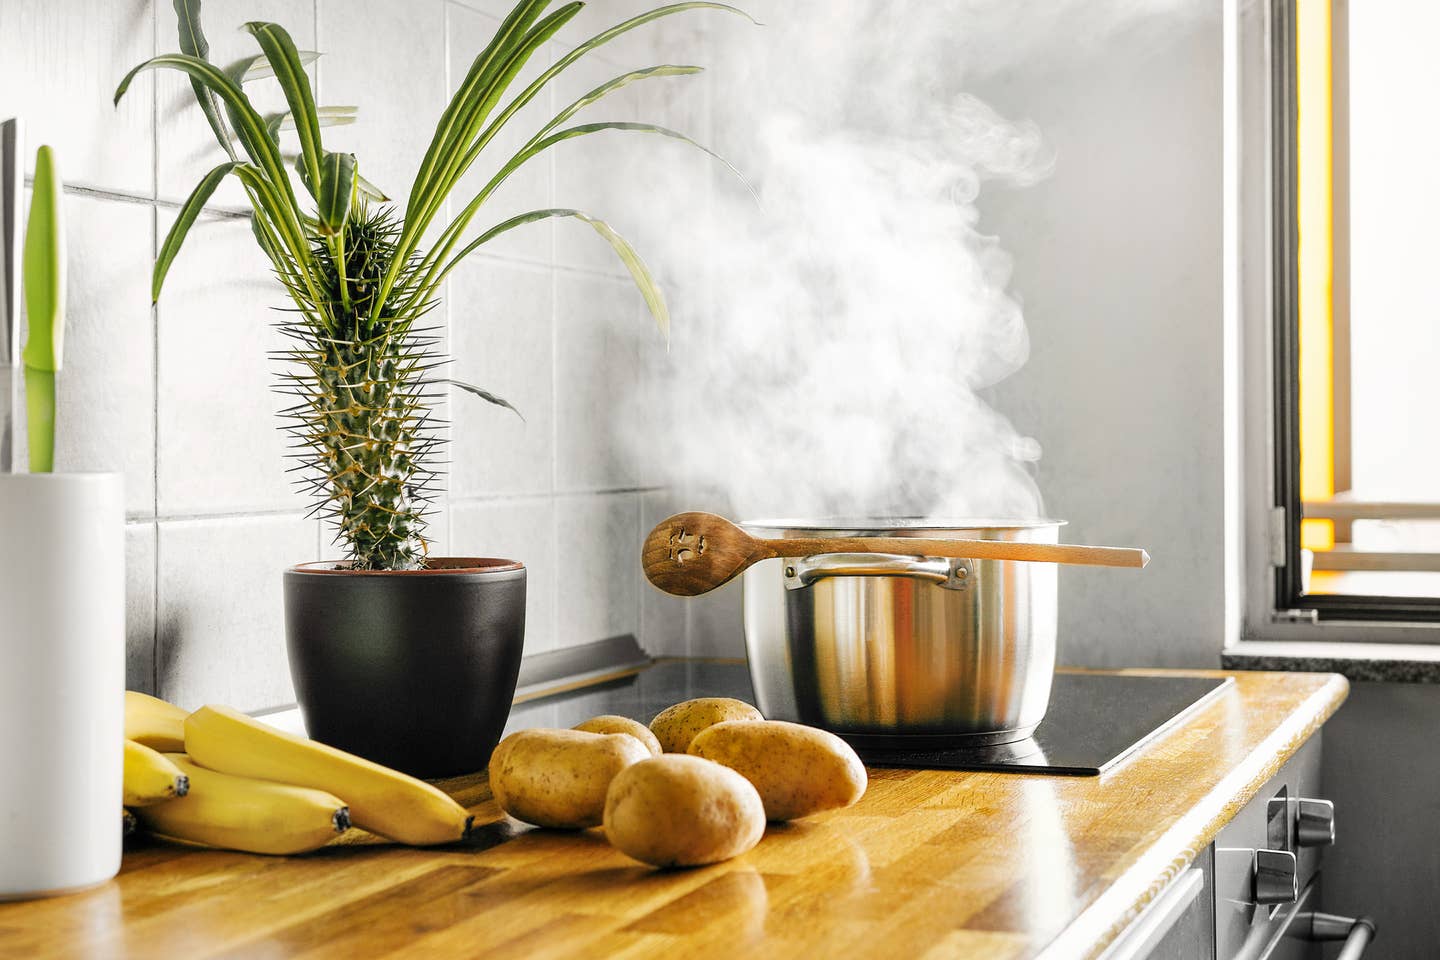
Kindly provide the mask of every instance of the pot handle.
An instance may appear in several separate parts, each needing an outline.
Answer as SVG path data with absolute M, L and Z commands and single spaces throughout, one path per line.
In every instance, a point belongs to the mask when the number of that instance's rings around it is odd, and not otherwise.
M 805 588 L 822 579 L 836 577 L 901 577 L 926 581 L 946 589 L 966 589 L 970 583 L 971 572 L 968 560 L 872 553 L 840 553 L 818 555 L 796 559 L 785 559 L 783 571 L 785 588 L 792 590 Z

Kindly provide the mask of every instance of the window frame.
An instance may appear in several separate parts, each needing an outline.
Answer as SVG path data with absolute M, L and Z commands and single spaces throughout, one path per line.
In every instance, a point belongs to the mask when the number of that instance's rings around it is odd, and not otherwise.
M 1306 594 L 1301 591 L 1298 399 L 1297 357 L 1298 317 L 1294 57 L 1294 0 L 1268 0 L 1254 4 L 1233 0 L 1227 7 L 1226 65 L 1231 115 L 1227 160 L 1234 184 L 1225 198 L 1233 213 L 1230 230 L 1236 287 L 1226 301 L 1236 313 L 1243 416 L 1239 481 L 1243 497 L 1243 598 L 1241 632 L 1242 639 L 1407 643 L 1440 643 L 1440 599 Z M 1336 9 L 1344 9 L 1347 0 L 1331 0 Z

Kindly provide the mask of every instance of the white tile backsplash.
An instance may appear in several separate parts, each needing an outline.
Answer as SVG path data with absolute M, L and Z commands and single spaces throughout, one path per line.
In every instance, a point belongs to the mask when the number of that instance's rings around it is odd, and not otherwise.
M 641 575 L 638 550 L 639 494 L 632 493 L 559 497 L 556 502 L 558 563 L 563 571 L 557 610 L 558 647 L 564 647 L 627 633 L 639 636 L 638 588 Z
M 452 275 L 449 304 L 455 378 L 488 390 L 515 405 L 520 415 L 452 387 L 451 400 L 453 414 L 451 492 L 456 497 L 507 494 L 544 494 L 553 490 L 554 436 L 554 386 L 553 269 L 474 256 Z
M 273 329 L 288 301 L 251 236 L 243 193 L 230 183 L 216 194 L 170 271 L 161 303 L 152 308 L 148 289 L 155 249 L 196 180 L 223 158 L 183 76 L 168 70 L 142 74 L 118 110 L 110 106 L 114 87 L 126 70 L 155 52 L 177 50 L 175 15 L 169 0 L 0 0 L 0 118 L 18 113 L 29 121 L 29 145 L 54 144 L 67 183 L 70 319 L 57 456 L 62 469 L 124 470 L 127 482 L 127 677 L 129 685 L 195 705 L 216 700 L 255 710 L 292 699 L 283 635 L 280 574 L 289 563 L 340 555 L 285 472 L 288 438 L 277 429 L 273 351 L 286 343 Z M 486 247 L 454 273 L 432 318 L 456 361 L 448 374 L 483 386 L 516 403 L 526 420 L 451 389 L 435 413 L 451 423 L 450 471 L 429 531 L 440 555 L 511 555 L 528 565 L 527 651 L 533 653 L 631 632 L 657 654 L 685 653 L 696 606 L 657 593 L 641 580 L 637 548 L 655 519 L 689 504 L 657 488 L 662 476 L 621 439 L 651 429 L 663 412 L 663 395 L 642 388 L 666 364 L 665 348 L 628 276 L 607 245 L 582 224 L 560 221 L 525 227 Z M 301 47 L 324 54 L 310 72 L 321 104 L 358 106 L 358 124 L 324 129 L 327 148 L 355 150 L 363 171 L 401 203 L 451 91 L 512 4 L 499 0 L 205 0 L 203 17 L 213 59 L 224 66 L 258 50 L 241 25 L 251 19 L 279 21 Z M 470 234 L 523 210 L 579 204 L 627 229 L 627 206 L 644 200 L 646 174 L 627 160 L 626 143 L 648 148 L 645 138 L 618 134 L 581 138 L 526 165 L 484 207 Z M 654 47 L 664 32 L 647 27 L 576 65 L 511 121 L 451 198 L 452 215 L 557 108 L 625 69 L 692 58 Z M 599 0 L 535 58 L 511 90 L 517 92 L 573 43 L 648 5 L 641 0 Z M 639 117 L 643 84 L 583 113 L 576 121 Z M 285 109 L 272 80 L 245 88 L 261 112 Z
M 274 391 L 276 367 L 266 352 L 285 348 L 289 342 L 272 326 L 286 317 L 274 308 L 287 306 L 284 293 L 270 274 L 267 261 L 255 243 L 246 218 L 203 218 L 197 221 L 170 272 L 158 306 L 158 500 L 160 515 L 213 515 L 258 510 L 294 510 L 304 505 L 285 472 L 288 438 L 278 427 L 276 412 L 289 404 Z M 173 213 L 161 210 L 160 230 L 168 230 Z
M 72 193 L 64 197 L 68 268 L 65 364 L 57 379 L 56 468 L 65 471 L 119 471 L 125 474 L 126 510 L 130 516 L 153 516 L 155 488 L 153 313 L 149 298 L 154 209 L 148 204 L 111 202 Z
M 285 644 L 282 598 L 282 573 L 290 565 L 315 559 L 316 523 L 291 514 L 206 520 L 160 521 L 158 550 L 160 578 L 157 652 L 160 695 L 191 710 L 209 702 L 222 702 L 247 711 L 293 703 Z
M 126 666 L 126 688 L 154 694 L 155 687 L 156 524 L 152 520 L 126 524 L 126 633 L 127 643 Z
M 112 103 L 115 90 L 127 72 L 155 53 L 151 0 L 5 0 L 0 3 L 0 119 L 17 116 L 26 122 L 27 172 L 33 172 L 34 150 L 43 143 L 54 147 L 61 177 L 68 183 L 149 196 L 154 194 L 154 126 L 153 71 L 141 72 L 118 107 Z
M 558 568 L 556 557 L 556 503 L 551 497 L 480 502 L 458 502 L 451 507 L 452 537 L 449 553 L 461 556 L 494 557 L 521 560 L 527 567 L 527 593 L 525 651 L 526 655 L 553 649 L 557 646 L 556 619 Z
M 625 281 L 560 270 L 556 285 L 556 488 L 563 492 L 636 486 L 640 474 L 632 457 L 628 456 L 622 433 L 637 430 L 637 399 L 632 388 L 637 380 L 641 334 L 654 334 L 653 326 L 642 330 L 636 322 L 635 301 L 640 295 Z

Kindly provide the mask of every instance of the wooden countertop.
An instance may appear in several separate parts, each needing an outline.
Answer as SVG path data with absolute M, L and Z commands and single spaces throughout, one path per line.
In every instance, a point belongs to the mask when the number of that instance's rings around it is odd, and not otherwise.
M 873 768 L 868 793 L 857 806 L 770 830 L 758 848 L 735 860 L 701 869 L 661 873 L 634 862 L 607 845 L 598 831 L 566 833 L 527 829 L 499 814 L 481 777 L 447 784 L 488 825 L 469 845 L 425 850 L 351 842 L 298 858 L 271 858 L 142 842 L 127 852 L 119 878 L 91 891 L 49 900 L 0 905 L 0 957 L 363 957 L 402 956 L 511 958 L 574 957 L 963 957 L 975 960 L 1096 955 L 1190 861 L 1345 699 L 1348 684 L 1334 674 L 1238 673 L 1236 684 L 1105 777 L 1071 777 Z

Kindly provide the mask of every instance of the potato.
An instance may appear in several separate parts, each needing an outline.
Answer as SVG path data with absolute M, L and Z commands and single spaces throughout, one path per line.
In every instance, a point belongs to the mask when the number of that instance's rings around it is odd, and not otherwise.
M 754 707 L 740 700 L 729 698 L 698 698 L 678 703 L 664 710 L 651 721 L 649 727 L 666 753 L 685 753 L 692 739 L 701 731 L 712 725 L 725 721 L 756 721 L 764 719 L 762 714 Z
M 668 754 L 628 766 L 613 779 L 604 808 L 604 828 L 607 838 L 619 850 L 640 861 L 661 867 L 702 865 L 729 859 L 754 848 L 765 831 L 765 816 L 762 802 L 751 783 L 730 769 L 699 757 Z
M 589 732 L 608 734 L 628 734 L 641 741 L 653 756 L 658 756 L 663 752 L 659 742 L 647 726 L 633 719 L 616 715 L 602 715 L 587 720 L 575 726 L 571 729 Z
M 526 729 L 510 735 L 497 746 L 488 765 L 491 790 L 500 808 L 515 818 L 544 827 L 579 829 L 601 824 L 607 791 L 613 777 L 626 767 L 650 757 L 648 749 L 633 736 L 553 729 Z
M 688 753 L 718 762 L 740 773 L 755 787 L 763 802 L 767 820 L 786 821 L 853 804 L 863 796 L 867 785 L 867 772 L 853 749 L 843 740 L 832 733 L 796 723 L 766 720 L 762 721 L 730 721 L 716 724 L 700 732 L 691 743 Z

